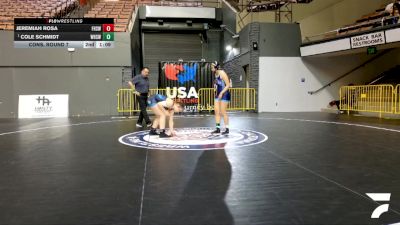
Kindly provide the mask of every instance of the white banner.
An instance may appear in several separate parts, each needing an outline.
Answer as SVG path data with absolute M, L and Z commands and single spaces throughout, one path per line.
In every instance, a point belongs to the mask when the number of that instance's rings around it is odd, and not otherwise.
M 64 117 L 68 117 L 69 111 L 69 95 L 65 94 L 47 95 L 39 94 L 37 95 L 19 95 L 18 116 L 20 118 L 43 118 Z
M 358 48 L 366 47 L 369 46 L 373 46 L 383 44 L 385 44 L 385 35 L 383 31 L 381 32 L 379 32 L 362 35 L 353 37 L 351 37 L 351 46 L 353 49 Z
M 399 42 L 400 40 L 400 28 L 395 29 L 387 30 L 385 31 L 386 41 L 388 43 Z

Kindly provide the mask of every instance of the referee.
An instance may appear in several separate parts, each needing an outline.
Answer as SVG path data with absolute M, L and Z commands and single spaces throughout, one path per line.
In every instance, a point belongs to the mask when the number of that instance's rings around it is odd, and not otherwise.
M 136 127 L 143 127 L 142 122 L 143 124 L 143 119 L 145 120 L 147 128 L 151 126 L 151 121 L 148 115 L 146 110 L 147 106 L 147 101 L 149 89 L 149 69 L 148 67 L 144 67 L 141 71 L 140 75 L 136 76 L 130 81 L 128 83 L 135 93 L 137 101 L 139 102 L 140 110 L 140 114 L 137 122 Z

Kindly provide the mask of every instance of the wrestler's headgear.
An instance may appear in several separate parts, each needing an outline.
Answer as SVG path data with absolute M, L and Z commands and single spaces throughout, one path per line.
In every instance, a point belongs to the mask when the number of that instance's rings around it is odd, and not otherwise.
M 212 64 L 217 70 L 220 69 L 220 64 L 216 61 L 215 60 Z

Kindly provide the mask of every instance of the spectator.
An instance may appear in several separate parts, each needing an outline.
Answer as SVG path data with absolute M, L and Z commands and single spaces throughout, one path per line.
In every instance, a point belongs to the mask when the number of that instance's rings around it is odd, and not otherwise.
M 400 1 L 396 0 L 394 2 L 387 5 L 385 9 L 385 12 L 390 13 L 391 16 L 399 16 L 400 6 Z
M 329 103 L 330 107 L 332 107 L 336 105 L 336 106 L 338 110 L 338 114 L 340 114 L 344 113 L 340 108 L 340 100 L 334 100 L 330 102 Z

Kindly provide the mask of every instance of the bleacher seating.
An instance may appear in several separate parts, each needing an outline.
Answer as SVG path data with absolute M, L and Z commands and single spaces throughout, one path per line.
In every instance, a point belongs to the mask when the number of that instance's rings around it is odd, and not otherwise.
M 394 7 L 394 3 L 387 5 L 382 5 L 377 9 L 373 12 L 367 14 L 356 20 L 354 23 L 346 25 L 334 30 L 329 31 L 324 33 L 306 37 L 305 37 L 304 43 L 330 39 L 334 39 L 345 35 L 363 32 L 375 28 L 390 25 L 396 24 L 400 23 L 400 18 L 399 7 Z M 399 5 L 400 5 L 400 0 L 398 0 Z
M 103 1 L 105 0 L 99 2 L 84 15 L 84 17 L 89 18 L 114 18 L 115 30 L 117 32 L 124 32 L 126 31 L 132 16 L 134 12 L 135 7 L 142 5 L 163 6 L 191 7 L 201 7 L 202 5 L 201 1 L 159 1 L 149 0 L 129 1 L 131 0 L 123 1 L 124 0 L 116 1 Z
M 135 8 L 135 2 L 129 1 L 100 1 L 91 9 L 83 17 L 90 18 L 113 18 L 115 26 L 114 30 L 117 32 L 126 32 L 130 20 Z
M 382 7 L 376 10 L 376 11 L 363 16 L 359 19 L 353 24 L 348 25 L 342 28 L 338 29 L 338 34 L 344 34 L 353 33 L 370 29 L 376 27 L 393 24 L 398 22 L 398 18 L 399 16 L 398 11 L 392 12 L 392 13 L 386 10 L 384 6 L 382 6 Z
M 249 5 L 247 7 L 247 11 L 250 12 L 258 12 L 271 11 L 275 11 L 284 6 L 290 4 L 307 4 L 312 2 L 314 0 L 257 0 L 253 1 L 249 1 Z M 233 0 L 236 1 L 238 5 L 239 4 L 239 0 Z
M 76 0 L 0 0 L 0 30 L 14 30 L 14 18 L 26 18 L 49 17 L 60 17 L 64 15 L 69 11 L 76 6 L 77 2 Z
M 0 30 L 13 30 L 14 26 L 14 18 L 58 17 L 61 17 L 67 14 L 73 7 L 77 6 L 78 2 L 77 0 L 0 0 Z M 112 1 L 102 0 L 96 3 L 88 12 L 84 14 L 84 17 L 89 18 L 114 18 L 115 32 L 123 32 L 127 30 L 130 21 L 136 7 L 140 5 L 171 6 L 182 7 L 202 7 L 202 1 L 193 1 L 189 0 L 179 1 L 142 0 L 137 1 L 127 0 Z
M 193 1 L 189 0 L 183 1 L 174 1 L 168 0 L 170 1 L 151 0 L 139 0 L 138 3 L 138 5 L 145 5 L 160 6 L 164 6 L 183 7 L 201 7 L 203 6 L 202 1 Z
M 330 38 L 343 35 L 360 32 L 363 31 L 382 26 L 384 26 L 399 23 L 399 11 L 395 9 L 390 11 L 386 5 L 381 5 L 381 7 L 373 12 L 368 14 L 364 15 L 354 23 L 342 27 L 338 29 L 331 33 L 326 34 L 324 38 Z

